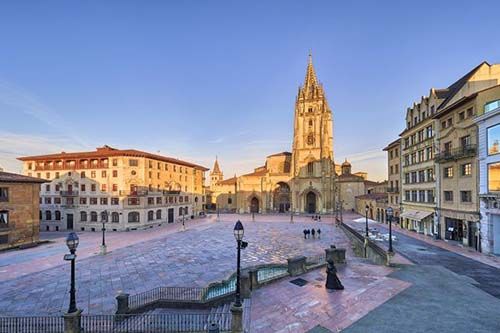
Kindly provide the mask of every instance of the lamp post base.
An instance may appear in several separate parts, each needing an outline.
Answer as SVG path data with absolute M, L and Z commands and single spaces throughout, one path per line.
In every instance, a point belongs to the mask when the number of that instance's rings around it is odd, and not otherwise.
M 107 253 L 107 246 L 105 245 L 101 245 L 100 248 L 100 255 L 106 255 Z
M 241 306 L 237 306 L 233 303 L 230 310 L 232 315 L 231 328 L 231 332 L 238 333 L 242 333 L 243 331 L 243 307 Z
M 81 316 L 82 310 L 77 310 L 76 312 L 68 313 L 63 314 L 64 320 L 64 332 L 69 333 L 81 333 Z

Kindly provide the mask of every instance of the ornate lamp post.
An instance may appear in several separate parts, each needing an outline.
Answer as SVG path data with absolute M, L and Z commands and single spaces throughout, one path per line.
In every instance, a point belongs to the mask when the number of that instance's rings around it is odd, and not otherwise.
M 67 254 L 64 256 L 64 260 L 71 261 L 71 278 L 70 297 L 70 301 L 68 313 L 73 313 L 78 311 L 76 306 L 75 275 L 75 263 L 76 255 L 75 253 L 79 243 L 79 238 L 75 232 L 71 232 L 67 237 L 66 244 L 71 254 Z
M 106 233 L 105 223 L 108 222 L 109 212 L 106 210 L 105 210 L 101 213 L 102 231 L 102 242 L 100 251 L 101 255 L 105 255 L 107 252 L 107 247 L 105 241 L 105 231 Z
M 237 307 L 241 307 L 242 306 L 241 302 L 240 291 L 240 269 L 241 261 L 240 263 L 241 253 L 242 241 L 244 234 L 244 229 L 242 223 L 238 220 L 235 225 L 233 232 L 234 232 L 234 236 L 237 242 L 237 263 L 236 286 L 236 291 L 235 304 L 233 304 Z
M 394 208 L 390 207 L 386 209 L 386 215 L 388 219 L 389 225 L 389 247 L 388 251 L 392 253 L 393 252 L 392 243 L 392 223 L 393 213 L 393 209 Z
M 366 224 L 365 228 L 366 234 L 365 234 L 367 238 L 369 236 L 368 225 L 368 215 L 369 207 L 367 204 L 365 207 L 365 216 Z

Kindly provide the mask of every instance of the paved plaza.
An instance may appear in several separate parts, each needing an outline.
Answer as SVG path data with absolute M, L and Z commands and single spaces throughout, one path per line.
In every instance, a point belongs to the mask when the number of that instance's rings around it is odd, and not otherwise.
M 249 247 L 242 252 L 243 268 L 265 263 L 285 263 L 286 259 L 298 255 L 314 256 L 324 254 L 324 249 L 333 244 L 346 249 L 347 264 L 338 265 L 338 274 L 345 287 L 343 291 L 327 292 L 324 286 L 326 275 L 324 267 L 300 276 L 308 282 L 302 287 L 292 284 L 290 276 L 252 292 L 251 323 L 252 333 L 305 332 L 315 327 L 320 327 L 322 332 L 427 332 L 436 329 L 440 332 L 455 332 L 463 329 L 476 332 L 500 332 L 498 287 L 497 282 L 498 268 L 462 255 L 440 245 L 436 246 L 395 229 L 397 240 L 394 244 L 396 254 L 393 267 L 375 265 L 366 259 L 355 257 L 348 238 L 328 217 L 317 223 L 306 217 L 295 217 L 292 224 L 288 215 L 257 215 L 254 220 L 251 215 L 227 215 L 187 221 L 185 231 L 179 223 L 131 232 L 109 232 L 106 239 L 110 253 L 104 256 L 98 255 L 101 238 L 101 232 L 79 232 L 80 242 L 77 253 L 77 304 L 87 314 L 110 314 L 115 312 L 115 296 L 121 292 L 135 294 L 161 286 L 206 286 L 210 283 L 227 278 L 235 269 L 236 246 L 233 231 L 235 221 L 242 220 Z M 60 315 L 68 309 L 69 277 L 69 264 L 61 259 L 67 251 L 65 243 L 66 233 L 44 233 L 43 238 L 51 241 L 36 248 L 0 252 L 0 314 L 5 315 Z M 303 228 L 322 229 L 321 239 L 303 239 Z M 347 213 L 344 217 L 352 226 L 359 216 Z M 377 227 L 385 231 L 385 226 L 373 223 Z
M 142 231 L 109 233 L 107 240 L 111 251 L 106 257 L 97 254 L 101 238 L 101 233 L 80 233 L 80 245 L 77 252 L 77 304 L 88 314 L 113 313 L 115 309 L 115 296 L 122 291 L 132 294 L 143 292 L 159 286 L 197 286 L 202 287 L 225 278 L 235 271 L 236 244 L 233 234 L 234 221 L 241 217 L 245 228 L 245 240 L 249 242 L 249 247 L 242 252 L 243 267 L 266 263 L 285 263 L 287 258 L 297 255 L 320 255 L 332 244 L 348 248 L 347 240 L 341 231 L 326 221 L 314 223 L 305 218 L 296 218 L 293 224 L 289 222 L 289 217 L 259 217 L 254 221 L 248 216 L 231 216 L 225 215 L 218 221 L 215 217 L 190 222 L 184 232 L 179 224 Z M 68 308 L 69 276 L 69 264 L 61 259 L 67 251 L 64 241 L 65 233 L 58 236 L 48 235 L 55 242 L 35 248 L 0 254 L 0 313 L 7 315 L 38 315 L 63 313 Z M 321 239 L 304 239 L 302 232 L 304 226 L 322 228 Z

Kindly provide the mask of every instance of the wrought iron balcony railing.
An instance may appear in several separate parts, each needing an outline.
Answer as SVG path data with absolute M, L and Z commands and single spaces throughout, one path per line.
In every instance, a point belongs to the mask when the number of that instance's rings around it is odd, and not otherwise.
M 60 191 L 60 195 L 64 197 L 68 197 L 77 196 L 79 195 L 79 191 L 77 190 L 72 190 L 70 191 Z
M 452 160 L 457 160 L 463 158 L 469 157 L 473 157 L 476 155 L 477 151 L 477 145 L 467 145 L 449 150 L 447 150 L 439 153 L 435 155 L 435 161 L 438 163 L 444 162 Z

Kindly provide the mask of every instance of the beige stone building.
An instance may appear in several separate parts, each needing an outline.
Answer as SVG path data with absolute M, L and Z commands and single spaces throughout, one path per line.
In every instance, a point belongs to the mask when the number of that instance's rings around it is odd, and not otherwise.
M 383 149 L 387 152 L 388 172 L 387 203 L 387 207 L 391 207 L 393 210 L 393 222 L 399 223 L 401 198 L 400 193 L 400 177 L 401 179 L 400 170 L 401 165 L 400 163 L 401 159 L 400 158 L 400 144 L 401 140 L 397 139 Z
M 418 103 L 414 103 L 406 112 L 406 128 L 401 134 L 401 163 L 402 169 L 400 182 L 402 195 L 401 226 L 428 235 L 456 240 L 477 248 L 479 231 L 478 221 L 479 215 L 477 192 L 477 181 L 479 177 L 477 170 L 477 130 L 473 120 L 477 111 L 488 101 L 476 99 L 484 92 L 484 97 L 491 93 L 485 93 L 500 83 L 500 65 L 493 65 L 483 62 L 445 89 L 431 89 L 428 96 L 423 96 Z
M 132 230 L 177 221 L 199 215 L 205 209 L 204 174 L 207 168 L 188 162 L 168 157 L 131 149 L 123 150 L 105 146 L 90 152 L 62 153 L 47 155 L 22 157 L 24 174 L 50 180 L 42 185 L 40 208 L 40 215 L 42 230 L 98 230 L 102 220 L 108 221 L 110 230 Z
M 401 163 L 402 167 L 401 180 L 402 201 L 401 210 L 401 226 L 405 228 L 429 235 L 434 234 L 435 188 L 434 151 L 434 123 L 432 117 L 443 100 L 445 95 L 442 90 L 431 89 L 429 95 L 421 98 L 420 103 L 414 103 L 412 107 L 407 109 L 406 118 L 407 127 L 401 134 Z
M 489 101 L 500 98 L 500 87 L 496 86 L 467 95 L 464 95 L 459 99 L 445 107 L 434 117 L 439 125 L 439 129 L 436 142 L 440 150 L 435 159 L 439 170 L 438 186 L 439 190 L 439 216 L 442 236 L 446 239 L 458 241 L 467 246 L 480 250 L 480 223 L 478 187 L 479 172 L 478 153 L 478 127 L 475 119 L 478 113 L 482 113 L 483 108 Z M 491 146 L 493 150 L 497 148 Z
M 45 180 L 0 171 L 0 249 L 2 249 L 36 243 L 39 239 L 39 198 L 40 186 Z
M 318 80 L 312 62 L 311 56 L 309 56 L 304 84 L 299 88 L 295 103 L 294 128 L 292 151 L 268 155 L 263 166 L 255 168 L 253 172 L 224 180 L 217 160 L 212 171 L 210 188 L 212 199 L 219 209 L 240 212 L 273 212 L 282 213 L 286 212 L 307 213 L 331 213 L 341 208 L 354 210 L 354 197 L 365 193 L 364 181 L 366 173 L 352 175 L 350 169 L 334 164 L 333 137 L 333 116 L 322 85 Z

